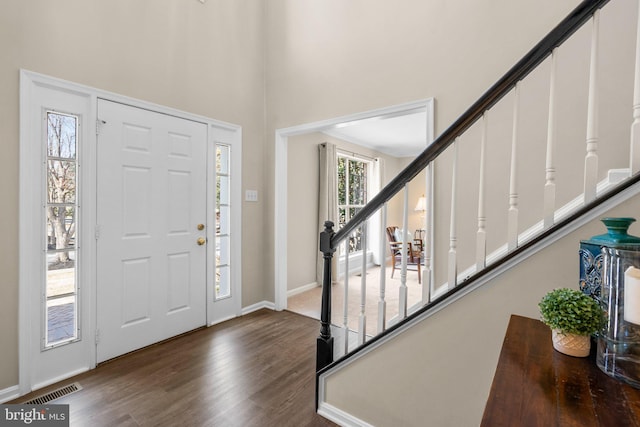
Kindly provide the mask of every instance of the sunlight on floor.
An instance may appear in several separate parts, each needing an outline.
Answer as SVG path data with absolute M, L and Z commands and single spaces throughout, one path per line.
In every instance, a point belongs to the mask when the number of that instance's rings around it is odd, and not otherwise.
M 366 317 L 366 334 L 376 334 L 378 329 L 378 304 L 381 299 L 380 292 L 380 267 L 374 267 L 367 270 L 365 277 L 366 282 L 365 289 L 365 302 L 364 313 Z M 321 286 L 288 298 L 288 310 L 317 319 L 320 319 L 321 295 Z M 347 323 L 350 329 L 358 330 L 360 316 L 362 309 L 362 276 L 358 273 L 349 276 L 348 289 L 348 302 Z M 391 279 L 391 269 L 387 268 L 385 273 L 386 279 L 384 300 L 386 301 L 386 325 L 399 311 L 400 273 L 397 269 Z M 332 323 L 339 326 L 343 326 L 345 322 L 344 303 L 344 293 L 345 287 L 344 278 L 338 283 L 332 286 Z M 406 279 L 408 308 L 420 303 L 422 296 L 422 285 L 418 283 L 416 271 L 408 271 Z

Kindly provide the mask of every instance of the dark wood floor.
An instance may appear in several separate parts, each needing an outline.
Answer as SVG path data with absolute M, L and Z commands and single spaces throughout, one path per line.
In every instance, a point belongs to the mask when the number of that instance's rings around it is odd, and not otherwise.
M 315 341 L 319 331 L 318 321 L 287 311 L 279 312 L 261 310 L 251 314 L 138 351 L 101 365 L 93 370 L 21 398 L 12 403 L 22 402 L 49 390 L 77 381 L 84 389 L 52 402 L 70 405 L 71 426 L 336 426 L 315 413 Z

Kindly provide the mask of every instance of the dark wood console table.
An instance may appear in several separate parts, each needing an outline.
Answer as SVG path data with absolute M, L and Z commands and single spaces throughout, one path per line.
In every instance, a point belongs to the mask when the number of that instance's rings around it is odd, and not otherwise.
M 613 427 L 640 426 L 640 390 L 609 377 L 596 366 L 594 345 L 588 358 L 579 358 L 563 355 L 552 348 L 550 329 L 538 320 L 512 315 L 508 327 L 481 425 L 485 427 L 514 426 L 578 427 L 599 426 Z

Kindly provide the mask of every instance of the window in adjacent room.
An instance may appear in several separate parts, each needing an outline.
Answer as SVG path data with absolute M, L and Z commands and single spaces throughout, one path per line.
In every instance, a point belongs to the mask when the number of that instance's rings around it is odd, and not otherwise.
M 371 162 L 354 156 L 342 153 L 338 153 L 337 164 L 338 206 L 338 224 L 339 228 L 345 225 L 368 201 L 368 185 L 371 167 Z M 358 228 L 349 238 L 349 255 L 363 250 L 362 243 L 362 229 Z

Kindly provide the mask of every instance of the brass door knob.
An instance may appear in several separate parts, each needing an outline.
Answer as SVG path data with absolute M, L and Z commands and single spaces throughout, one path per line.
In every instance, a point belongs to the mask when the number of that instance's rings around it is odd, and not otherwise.
M 197 239 L 197 244 L 201 246 L 205 244 L 206 243 L 206 239 L 202 237 L 201 237 Z
M 205 227 L 205 225 L 203 224 L 198 224 L 197 227 L 198 230 L 203 230 Z

